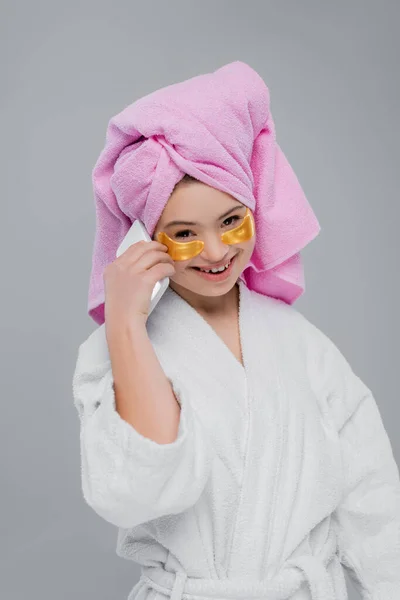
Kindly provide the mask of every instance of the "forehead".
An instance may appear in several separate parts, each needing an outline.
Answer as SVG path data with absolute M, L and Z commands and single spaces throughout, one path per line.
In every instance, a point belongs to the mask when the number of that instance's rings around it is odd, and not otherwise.
M 175 219 L 180 219 L 189 221 L 204 222 L 211 221 L 219 217 L 220 215 L 239 203 L 237 199 L 227 193 L 205 184 L 201 182 L 182 182 L 177 185 L 171 195 L 166 205 L 160 218 L 160 224 Z

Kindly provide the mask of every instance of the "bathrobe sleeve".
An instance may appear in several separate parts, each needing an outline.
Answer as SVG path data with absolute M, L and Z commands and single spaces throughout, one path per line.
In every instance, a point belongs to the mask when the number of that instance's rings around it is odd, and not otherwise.
M 83 496 L 88 505 L 100 516 L 117 527 L 129 528 L 168 514 L 177 514 L 194 505 L 201 494 L 209 476 L 214 455 L 213 447 L 194 411 L 188 399 L 193 390 L 189 391 L 184 381 L 170 381 L 181 407 L 179 428 L 177 438 L 171 443 L 161 444 L 142 435 L 116 412 L 113 378 L 109 356 L 103 350 L 99 352 L 99 344 L 106 345 L 104 332 L 96 331 L 79 347 L 73 382 L 74 404 L 78 412 L 80 425 L 81 480 Z
M 371 390 L 354 372 L 339 349 L 331 344 L 328 354 L 329 374 L 328 397 L 339 435 L 344 476 L 343 496 L 333 515 L 333 523 L 337 531 L 340 560 L 363 600 L 400 600 L 400 483 L 398 467 L 394 457 L 391 444 L 383 423 L 381 415 Z

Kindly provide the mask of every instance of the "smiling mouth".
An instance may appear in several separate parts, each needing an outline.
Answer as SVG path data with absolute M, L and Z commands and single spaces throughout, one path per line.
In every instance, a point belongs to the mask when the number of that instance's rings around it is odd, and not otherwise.
M 211 269 L 205 269 L 198 267 L 190 267 L 190 268 L 205 274 L 208 275 L 214 275 L 216 276 L 226 272 L 226 271 L 230 271 L 232 264 L 235 262 L 237 255 L 236 253 L 225 265 L 221 265 L 220 267 L 216 267 L 213 271 L 212 267 Z
M 224 265 L 219 266 L 221 267 L 211 268 L 207 269 L 198 267 L 191 267 L 194 269 L 202 272 L 209 273 L 217 273 L 224 272 L 230 265 L 234 257 L 233 257 Z

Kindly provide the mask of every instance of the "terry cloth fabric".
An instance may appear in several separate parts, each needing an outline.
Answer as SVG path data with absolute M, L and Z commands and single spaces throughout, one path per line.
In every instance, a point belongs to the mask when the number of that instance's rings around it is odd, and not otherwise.
M 269 90 L 260 75 L 245 62 L 234 61 L 216 70 L 157 90 L 137 100 L 109 120 L 106 135 L 106 142 L 92 172 L 96 215 L 96 227 L 88 299 L 88 313 L 98 325 L 104 323 L 104 268 L 115 259 L 118 246 L 135 220 L 140 218 L 151 236 L 175 186 L 186 173 L 205 183 L 231 195 L 253 211 L 256 229 L 256 242 L 254 251 L 241 276 L 249 288 L 264 295 L 276 297 L 291 305 L 305 290 L 304 273 L 300 250 L 318 235 L 320 226 L 294 172 L 276 141 L 275 127 L 270 108 Z
M 347 600 L 345 570 L 363 600 L 400 600 L 400 483 L 398 466 L 373 392 L 359 377 L 334 342 L 293 306 L 250 290 L 239 280 L 239 320 L 243 365 L 204 318 L 169 286 L 146 322 L 149 338 L 182 410 L 176 439 L 165 444 L 144 436 L 117 412 L 113 376 L 104 323 L 80 345 L 73 382 L 74 397 L 81 424 L 81 475 L 84 500 L 101 517 L 118 528 L 117 555 L 140 565 L 143 576 L 128 600 Z

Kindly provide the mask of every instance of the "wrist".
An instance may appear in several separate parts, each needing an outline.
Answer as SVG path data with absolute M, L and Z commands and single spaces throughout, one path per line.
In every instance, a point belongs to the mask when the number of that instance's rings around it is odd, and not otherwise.
M 138 316 L 132 319 L 128 322 L 123 322 L 119 321 L 115 323 L 106 322 L 105 329 L 106 327 L 106 333 L 107 341 L 112 343 L 115 339 L 120 342 L 125 339 L 125 340 L 130 341 L 144 334 L 147 335 L 146 322 L 146 315 L 142 316 Z

